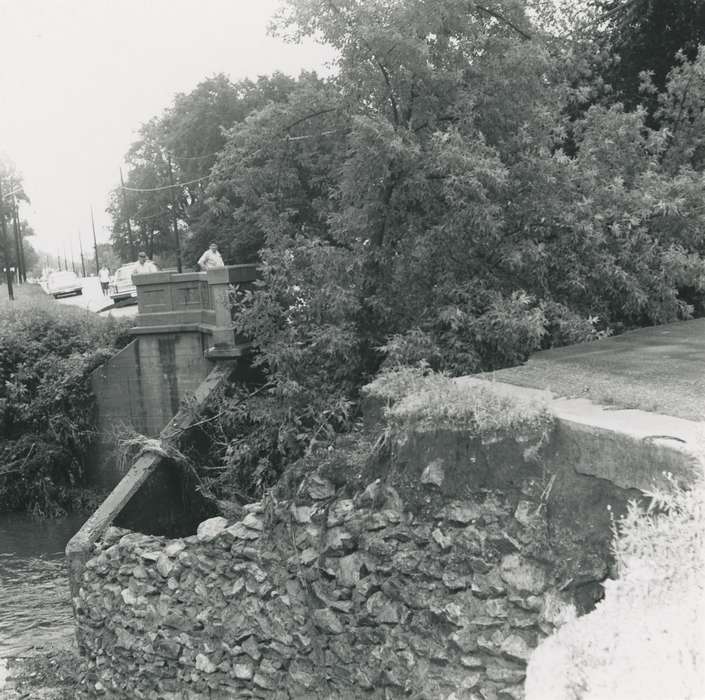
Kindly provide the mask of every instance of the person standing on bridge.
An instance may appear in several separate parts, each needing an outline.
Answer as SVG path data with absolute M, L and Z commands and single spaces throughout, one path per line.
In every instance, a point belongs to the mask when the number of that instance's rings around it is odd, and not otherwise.
M 141 274 L 158 272 L 158 269 L 155 263 L 148 259 L 146 252 L 140 251 L 138 254 L 138 259 L 136 263 L 132 274 Z
M 110 272 L 108 268 L 104 264 L 99 271 L 99 279 L 103 295 L 107 296 L 109 292 Z
M 201 271 L 206 271 L 210 269 L 225 267 L 224 262 L 221 255 L 218 250 L 218 246 L 216 242 L 211 242 L 208 248 L 199 259 L 197 263 Z

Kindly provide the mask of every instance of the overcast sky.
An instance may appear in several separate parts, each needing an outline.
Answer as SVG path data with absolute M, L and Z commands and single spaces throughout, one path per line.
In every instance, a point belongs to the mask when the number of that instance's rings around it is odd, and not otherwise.
M 0 153 L 8 155 L 24 177 L 25 188 L 33 203 L 22 212 L 37 232 L 35 247 L 54 253 L 72 240 L 77 258 L 77 233 L 80 228 L 85 246 L 91 241 L 89 205 L 93 205 L 99 242 L 109 240 L 109 219 L 105 212 L 108 191 L 118 183 L 122 158 L 141 124 L 168 107 L 175 93 L 191 91 L 203 78 L 223 71 L 235 81 L 280 70 L 296 76 L 302 68 L 323 70 L 333 54 L 325 48 L 312 43 L 295 47 L 267 35 L 267 26 L 281 0 L 39 0 L 0 0 Z

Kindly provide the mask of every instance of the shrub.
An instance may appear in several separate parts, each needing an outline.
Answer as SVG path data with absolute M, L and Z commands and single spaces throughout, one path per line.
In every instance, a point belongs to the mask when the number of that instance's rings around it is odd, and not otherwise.
M 94 399 L 90 390 L 89 373 L 108 358 L 116 346 L 123 343 L 125 326 L 79 309 L 61 306 L 48 299 L 37 289 L 21 288 L 14 304 L 0 303 L 0 466 L 0 510 L 24 510 L 44 515 L 58 515 L 80 505 L 86 494 L 82 490 L 85 455 L 93 437 Z

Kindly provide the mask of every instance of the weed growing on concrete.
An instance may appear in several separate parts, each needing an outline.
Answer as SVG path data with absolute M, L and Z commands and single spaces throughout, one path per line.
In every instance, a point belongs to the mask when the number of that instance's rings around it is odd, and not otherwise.
M 547 402 L 540 397 L 530 399 L 508 394 L 489 382 L 479 381 L 456 381 L 442 374 L 428 371 L 424 368 L 399 368 L 383 372 L 375 381 L 365 387 L 365 392 L 370 396 L 386 402 L 385 416 L 392 426 L 409 431 L 462 430 L 486 440 L 505 434 L 524 436 L 548 432 L 553 421 Z

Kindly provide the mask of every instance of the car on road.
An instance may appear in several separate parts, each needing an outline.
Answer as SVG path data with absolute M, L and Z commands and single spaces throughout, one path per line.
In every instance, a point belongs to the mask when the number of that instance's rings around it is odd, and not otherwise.
M 49 274 L 46 289 L 47 293 L 52 295 L 56 298 L 68 295 L 81 295 L 83 292 L 81 281 L 75 273 L 71 271 L 63 270 L 65 271 L 56 271 Z
M 135 270 L 137 263 L 132 263 L 122 266 L 116 271 L 111 284 L 109 292 L 110 296 L 115 303 L 131 299 L 136 302 L 137 294 L 136 288 L 132 280 L 132 275 Z

